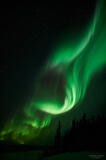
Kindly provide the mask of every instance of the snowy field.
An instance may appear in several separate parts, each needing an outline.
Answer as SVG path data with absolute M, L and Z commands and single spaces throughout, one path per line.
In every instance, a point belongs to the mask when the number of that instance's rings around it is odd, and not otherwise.
M 48 157 L 43 157 L 43 151 L 30 151 L 26 152 L 19 152 L 13 153 L 1 154 L 0 156 L 0 160 L 90 160 L 97 159 L 104 160 L 106 157 L 105 158 L 105 153 L 95 153 L 85 152 L 81 152 L 65 153 L 56 155 Z

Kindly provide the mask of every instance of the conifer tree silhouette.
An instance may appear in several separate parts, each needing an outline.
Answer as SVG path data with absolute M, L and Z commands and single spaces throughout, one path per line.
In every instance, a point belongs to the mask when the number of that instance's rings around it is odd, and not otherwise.
M 56 131 L 55 142 L 55 147 L 57 148 L 54 148 L 58 151 L 60 151 L 61 145 L 61 124 L 59 120 L 58 126 Z

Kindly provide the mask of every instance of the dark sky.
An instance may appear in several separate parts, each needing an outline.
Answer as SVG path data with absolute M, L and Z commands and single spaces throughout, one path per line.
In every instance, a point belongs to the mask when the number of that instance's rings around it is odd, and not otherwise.
M 61 35 L 67 36 L 70 29 L 74 30 L 76 34 L 83 31 L 83 29 L 86 25 L 91 16 L 94 11 L 96 0 L 91 0 L 81 1 L 75 0 L 68 3 L 64 2 L 58 3 L 53 2 L 45 3 L 25 4 L 13 4 L 1 5 L 0 14 L 0 24 L 1 41 L 0 64 L 0 73 L 1 95 L 0 116 L 1 124 L 19 108 L 26 100 L 30 96 L 33 89 L 33 85 L 35 80 L 38 76 L 44 64 L 50 53 L 51 47 L 55 46 L 55 42 L 56 42 L 60 39 Z M 97 86 L 103 86 L 98 88 L 101 92 L 99 93 L 104 94 L 101 88 L 103 88 L 104 80 L 105 75 L 103 70 L 103 73 L 99 74 L 103 76 L 97 80 Z M 93 99 L 91 95 L 94 87 L 96 87 L 96 84 L 93 84 L 91 88 L 89 97 Z M 96 97 L 99 95 L 97 93 Z M 103 97 L 103 95 L 100 96 Z

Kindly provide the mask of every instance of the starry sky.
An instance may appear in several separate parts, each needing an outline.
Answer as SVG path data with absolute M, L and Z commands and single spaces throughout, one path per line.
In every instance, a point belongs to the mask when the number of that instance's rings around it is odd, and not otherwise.
M 31 143 L 34 138 L 36 143 L 46 143 L 47 137 L 49 135 L 54 135 L 59 120 L 61 121 L 63 130 L 65 130 L 71 126 L 72 119 L 78 119 L 85 113 L 87 113 L 88 117 L 99 114 L 106 113 L 105 104 L 105 82 L 106 78 L 105 59 L 106 47 L 104 47 L 105 39 L 102 35 L 106 33 L 104 21 L 106 17 L 103 17 L 104 11 L 101 13 L 100 5 L 97 0 L 93 0 L 79 1 L 75 0 L 68 3 L 64 2 L 58 3 L 53 2 L 29 4 L 25 3 L 25 4 L 2 5 L 0 10 L 1 24 L 0 31 L 2 40 L 1 41 L 0 68 L 1 95 L 0 116 L 0 131 L 4 137 L 3 140 L 10 139 L 19 143 Z M 72 93 L 78 93 L 73 96 L 78 98 L 74 99 L 76 103 L 73 102 L 63 110 L 61 107 L 65 96 L 70 95 L 69 89 L 66 84 L 67 82 L 71 82 L 71 85 L 75 83 L 78 89 L 74 90 L 70 89 Z M 78 54 L 83 52 L 83 49 L 85 49 L 83 54 L 80 58 L 76 58 Z M 37 108 L 36 112 L 33 107 L 36 103 Z M 77 78 L 72 80 L 72 74 Z M 102 54 L 98 51 L 101 46 Z M 65 94 L 64 87 L 68 89 Z M 53 99 L 52 104 L 47 102 L 48 98 L 51 103 Z M 90 42 L 93 36 L 95 37 L 93 41 Z M 95 56 L 92 52 L 98 52 Z M 31 133 L 28 131 L 32 126 Z M 96 45 L 94 44 L 96 38 L 97 40 Z M 103 16 L 99 17 L 99 12 Z M 18 133 L 13 133 L 15 129 Z M 73 67 L 75 71 L 71 71 Z M 52 93 L 52 97 L 48 95 Z M 23 130 L 22 134 L 19 130 Z M 100 23 L 102 25 L 96 25 Z M 101 42 L 103 38 L 104 42 Z M 90 77 L 92 72 L 92 78 Z M 58 89 L 56 91 L 56 85 Z M 29 134 L 32 136 L 29 138 Z M 69 97 L 68 100 L 71 101 Z

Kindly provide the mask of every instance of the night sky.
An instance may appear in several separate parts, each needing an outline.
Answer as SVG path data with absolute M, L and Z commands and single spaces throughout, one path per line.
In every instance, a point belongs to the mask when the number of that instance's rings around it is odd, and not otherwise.
M 106 17 L 103 17 L 104 13 L 101 13 L 102 17 L 101 19 L 98 15 L 100 5 L 96 0 L 79 1 L 75 0 L 68 3 L 64 2 L 58 3 L 53 2 L 45 3 L 25 4 L 1 5 L 0 14 L 1 51 L 0 54 L 0 85 L 1 89 L 0 122 L 0 132 L 4 131 L 6 135 L 2 138 L 5 140 L 10 139 L 19 143 L 29 143 L 34 137 L 34 132 L 36 132 L 35 138 L 37 143 L 44 141 L 46 141 L 48 135 L 54 135 L 59 120 L 61 121 L 63 130 L 64 130 L 71 126 L 72 119 L 79 119 L 85 112 L 89 118 L 93 115 L 106 113 L 105 104 L 105 85 L 106 77 L 105 60 L 106 47 L 101 47 L 102 44 L 101 39 L 106 40 L 102 35 L 106 33 L 106 29 L 104 29 L 106 25 L 103 21 Z M 64 97 L 66 96 L 64 91 L 67 85 L 68 81 L 74 84 L 74 78 L 70 80 L 72 74 L 77 77 L 80 77 L 76 83 L 80 89 L 76 91 L 77 95 L 75 106 L 71 109 L 67 109 L 63 111 L 56 104 L 63 105 Z M 49 97 L 50 102 L 53 99 L 52 104 L 58 107 L 54 109 L 46 108 L 49 103 L 45 103 Z M 74 56 L 79 50 L 84 56 L 80 57 L 80 63 L 76 56 L 74 61 L 70 59 L 71 56 L 74 60 Z M 14 130 L 25 130 L 26 134 L 24 139 L 20 132 L 18 136 L 17 136 Z M 98 44 L 100 44 L 101 50 L 103 53 L 99 52 L 96 54 Z M 36 110 L 33 109 L 32 102 L 37 105 Z M 35 127 L 30 134 L 28 130 L 32 127 Z M 102 24 L 95 29 L 95 24 L 99 23 Z M 70 57 L 70 45 L 72 45 L 72 54 Z M 83 46 L 79 44 L 82 41 L 85 46 L 83 52 Z M 95 37 L 93 41 L 87 40 L 94 36 Z M 74 72 L 70 71 L 74 67 Z M 102 59 L 105 58 L 99 62 L 98 59 Z M 26 130 L 25 125 L 29 127 Z M 51 115 L 58 112 L 59 114 Z M 96 23 L 96 19 L 100 19 Z M 82 50 L 78 49 L 82 46 Z M 91 54 L 95 51 L 95 55 Z M 93 62 L 90 60 L 92 56 Z M 82 68 L 78 67 L 78 63 Z M 57 90 L 54 91 L 56 87 L 57 84 Z M 33 138 L 29 138 L 29 134 Z M 69 55 L 67 50 L 67 47 L 69 51 Z M 90 76 L 92 71 L 92 78 Z M 94 20 L 92 19 L 95 14 Z M 47 96 L 52 93 L 53 95 Z M 12 127 L 11 131 L 8 130 Z M 86 39 L 83 39 L 84 35 Z M 98 56 L 100 54 L 104 56 Z M 36 125 L 34 124 L 36 119 Z M 66 53 L 64 54 L 64 49 Z M 106 7 L 105 1 L 104 3 Z

